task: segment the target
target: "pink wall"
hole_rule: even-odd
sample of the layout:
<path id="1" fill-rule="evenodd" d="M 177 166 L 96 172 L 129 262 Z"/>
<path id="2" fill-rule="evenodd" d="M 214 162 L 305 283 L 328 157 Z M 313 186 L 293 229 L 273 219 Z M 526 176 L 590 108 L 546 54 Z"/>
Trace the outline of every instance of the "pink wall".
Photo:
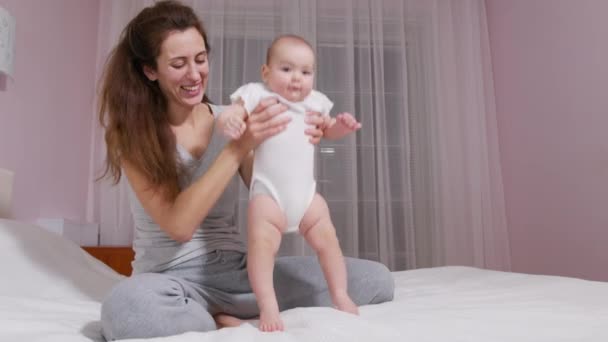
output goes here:
<path id="1" fill-rule="evenodd" d="M 93 109 L 95 64 L 99 0 L 56 0 L 50 1 L 28 0 L 2 0 L 0 4 L 16 18 L 16 56 L 14 82 L 8 80 L 4 89 L 0 89 L 0 166 L 15 171 L 15 181 L 13 189 L 13 217 L 20 219 L 29 220 L 41 217 L 63 217 L 81 221 L 85 217 L 87 182 L 88 173 L 91 117 Z"/>
<path id="2" fill-rule="evenodd" d="M 494 73 L 502 166 L 514 271 L 571 276 L 608 281 L 608 34 L 608 0 L 486 0 Z"/>

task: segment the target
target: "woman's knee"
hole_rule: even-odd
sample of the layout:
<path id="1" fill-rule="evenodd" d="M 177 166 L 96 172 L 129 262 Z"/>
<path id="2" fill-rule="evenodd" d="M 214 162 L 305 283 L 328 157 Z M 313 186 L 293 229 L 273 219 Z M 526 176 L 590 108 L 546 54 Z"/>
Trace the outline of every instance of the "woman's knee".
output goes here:
<path id="1" fill-rule="evenodd" d="M 371 299 L 370 304 L 376 304 L 394 300 L 394 278 L 392 274 L 388 268 L 383 264 L 374 262 L 375 267 L 373 271 L 373 275 L 371 275 L 371 279 L 376 279 L 375 287 L 377 288 L 375 297 Z"/>
<path id="2" fill-rule="evenodd" d="M 369 304 L 377 304 L 393 300 L 394 294 L 394 279 L 392 274 L 386 266 L 380 263 L 368 260 L 361 259 L 347 258 L 346 262 L 349 279 L 349 288 L 352 296 L 358 304 L 362 305 Z"/>
<path id="3" fill-rule="evenodd" d="M 102 332 L 107 341 L 130 338 L 147 338 L 173 335 L 189 331 L 207 331 L 216 329 L 215 323 L 212 317 L 203 306 L 187 297 L 181 284 L 176 280 L 161 274 L 140 274 L 124 280 L 115 286 L 102 304 L 101 315 Z"/>
<path id="4" fill-rule="evenodd" d="M 140 274 L 126 279 L 118 283 L 110 292 L 103 302 L 101 308 L 101 316 L 102 332 L 107 341 L 128 338 L 135 334 L 132 330 L 135 330 L 134 323 L 142 313 L 148 310 L 152 306 L 153 298 L 150 299 L 153 289 L 148 288 L 156 282 L 156 278 L 160 276 L 156 274 Z"/>
<path id="5" fill-rule="evenodd" d="M 132 307 L 132 300 L 138 293 L 139 282 L 135 279 L 140 277 L 139 276 L 135 276 L 123 280 L 113 287 L 110 292 L 103 301 L 101 309 L 102 315 L 102 320 L 104 317 L 113 318 L 125 312 L 125 307 Z"/>

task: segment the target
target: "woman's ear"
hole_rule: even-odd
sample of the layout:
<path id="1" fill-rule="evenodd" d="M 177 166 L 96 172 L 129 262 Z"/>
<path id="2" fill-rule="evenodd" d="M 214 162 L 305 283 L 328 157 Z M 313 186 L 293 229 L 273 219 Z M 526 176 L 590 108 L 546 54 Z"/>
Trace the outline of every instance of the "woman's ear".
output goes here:
<path id="1" fill-rule="evenodd" d="M 147 65 L 144 65 L 143 67 L 143 71 L 147 78 L 151 81 L 156 81 L 158 78 L 156 70 Z"/>

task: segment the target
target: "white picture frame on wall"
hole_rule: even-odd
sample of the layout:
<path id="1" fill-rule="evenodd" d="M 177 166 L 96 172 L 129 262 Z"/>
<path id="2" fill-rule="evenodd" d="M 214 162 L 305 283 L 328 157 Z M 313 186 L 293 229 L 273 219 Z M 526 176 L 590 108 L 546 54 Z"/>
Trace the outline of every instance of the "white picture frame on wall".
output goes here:
<path id="1" fill-rule="evenodd" d="M 16 22 L 14 18 L 7 10 L 0 6 L 0 72 L 12 78 L 14 70 L 15 40 Z"/>
<path id="2" fill-rule="evenodd" d="M 5 169 L 0 169 L 0 218 L 11 218 L 11 211 L 12 193 L 14 174 L 13 172 Z"/>

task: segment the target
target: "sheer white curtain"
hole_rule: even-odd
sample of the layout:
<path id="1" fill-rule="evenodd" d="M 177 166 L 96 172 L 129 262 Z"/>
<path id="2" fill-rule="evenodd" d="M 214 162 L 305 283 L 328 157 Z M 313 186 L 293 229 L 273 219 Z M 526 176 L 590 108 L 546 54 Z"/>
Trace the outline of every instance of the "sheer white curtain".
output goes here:
<path id="1" fill-rule="evenodd" d="M 263 0 L 192 0 L 183 2 L 192 6 L 203 20 L 211 45 L 211 72 L 208 94 L 216 103 L 227 103 L 229 94 L 244 82 L 258 81 L 267 46 L 276 35 L 286 33 L 300 34 L 312 43 L 317 53 L 317 87 L 335 102 L 335 111 L 351 111 L 362 122 L 363 128 L 356 134 L 341 141 L 323 142 L 318 149 L 316 170 L 319 190 L 328 202 L 344 253 L 349 256 L 379 260 L 394 270 L 454 264 L 509 270 L 510 260 L 498 151 L 494 99 L 484 2 L 480 0 L 355 0 L 351 1 Z M 107 182 L 92 183 L 89 199 L 89 219 L 101 223 L 101 244 L 129 244 L 132 230 L 124 186 L 110 187 Z M 114 0 L 101 2 L 99 49 L 99 66 L 127 21 L 141 8 L 154 2 Z M 311 254 L 300 236 L 285 236 L 280 254 Z M 104 157 L 102 133 L 94 121 L 96 135 L 92 139 L 92 170 L 98 170 Z M 241 192 L 239 221 L 244 231 L 247 196 L 244 187 Z"/>

